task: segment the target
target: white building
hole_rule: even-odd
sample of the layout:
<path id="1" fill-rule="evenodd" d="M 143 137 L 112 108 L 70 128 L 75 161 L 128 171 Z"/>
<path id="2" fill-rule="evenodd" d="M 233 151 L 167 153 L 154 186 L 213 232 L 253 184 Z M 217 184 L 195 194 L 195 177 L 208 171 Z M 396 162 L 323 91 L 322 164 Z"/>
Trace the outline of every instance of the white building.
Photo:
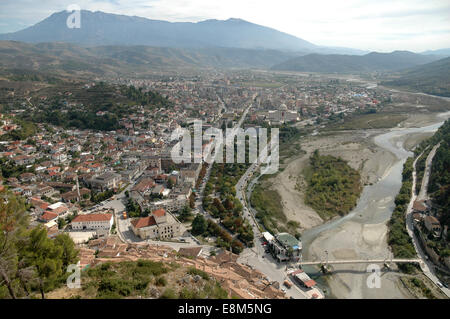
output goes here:
<path id="1" fill-rule="evenodd" d="M 74 218 L 71 223 L 72 229 L 77 230 L 110 230 L 113 224 L 113 214 L 89 214 L 87 215 L 79 215 Z"/>
<path id="2" fill-rule="evenodd" d="M 166 212 L 164 209 L 158 209 L 154 211 L 147 217 L 138 218 L 131 221 L 131 228 L 134 234 L 142 239 L 168 239 L 180 236 L 182 232 L 181 231 L 181 225 L 171 214 Z"/>

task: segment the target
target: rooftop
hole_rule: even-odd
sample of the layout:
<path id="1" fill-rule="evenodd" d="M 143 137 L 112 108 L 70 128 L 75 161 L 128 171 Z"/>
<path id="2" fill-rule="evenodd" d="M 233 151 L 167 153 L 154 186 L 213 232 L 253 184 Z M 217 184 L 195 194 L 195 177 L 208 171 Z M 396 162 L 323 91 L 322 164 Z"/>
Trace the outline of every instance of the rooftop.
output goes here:
<path id="1" fill-rule="evenodd" d="M 133 227 L 137 229 L 151 226 L 156 225 L 156 222 L 153 216 L 147 216 L 149 217 L 144 217 L 137 219 L 132 220 L 131 223 L 133 226 Z"/>
<path id="2" fill-rule="evenodd" d="M 275 236 L 278 241 L 284 246 L 287 247 L 291 247 L 295 249 L 297 249 L 301 248 L 301 242 L 298 240 L 293 236 L 288 233 L 280 233 Z"/>
<path id="3" fill-rule="evenodd" d="M 75 217 L 72 221 L 73 222 L 78 222 L 97 221 L 110 221 L 112 217 L 112 214 L 90 214 L 86 215 L 79 215 Z"/>

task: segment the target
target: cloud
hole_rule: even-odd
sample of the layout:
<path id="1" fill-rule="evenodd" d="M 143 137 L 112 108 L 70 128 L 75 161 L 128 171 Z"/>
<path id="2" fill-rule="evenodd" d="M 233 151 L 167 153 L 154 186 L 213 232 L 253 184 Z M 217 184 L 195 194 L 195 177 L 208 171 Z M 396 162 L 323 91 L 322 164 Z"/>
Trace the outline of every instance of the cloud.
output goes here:
<path id="1" fill-rule="evenodd" d="M 207 19 L 218 19 L 239 18 L 276 29 L 299 37 L 319 45 L 352 47 L 369 50 L 388 51 L 397 49 L 419 51 L 450 47 L 450 5 L 447 0 L 379 0 L 375 1 L 363 0 L 348 0 L 344 1 L 326 0 L 226 0 L 62 0 L 43 0 L 38 2 L 30 0 L 1 0 L 0 5 L 0 32 L 12 32 L 37 23 L 57 11 L 65 10 L 69 4 L 77 3 L 82 9 L 137 16 L 175 22 L 186 21 L 195 22 Z"/>

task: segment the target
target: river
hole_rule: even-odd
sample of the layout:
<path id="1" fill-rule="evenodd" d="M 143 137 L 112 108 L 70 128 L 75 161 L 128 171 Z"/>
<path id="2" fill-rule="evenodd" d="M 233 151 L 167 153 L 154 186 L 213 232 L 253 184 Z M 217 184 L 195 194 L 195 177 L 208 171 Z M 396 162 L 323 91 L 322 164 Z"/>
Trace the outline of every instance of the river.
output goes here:
<path id="1" fill-rule="evenodd" d="M 435 132 L 444 122 L 446 118 L 450 117 L 450 111 L 439 115 L 442 120 L 434 124 L 422 127 L 406 128 L 395 128 L 374 137 L 374 144 L 396 155 L 396 160 L 385 173 L 381 179 L 372 185 L 365 186 L 356 207 L 347 215 L 341 218 L 335 219 L 317 227 L 307 230 L 302 234 L 303 252 L 304 260 L 312 260 L 325 258 L 324 250 L 328 250 L 330 254 L 329 259 L 333 261 L 340 252 L 352 253 L 354 258 L 363 259 L 376 255 L 383 258 L 387 257 L 389 252 L 386 242 L 387 227 L 385 225 L 390 218 L 395 205 L 394 198 L 400 189 L 402 181 L 401 177 L 403 165 L 407 158 L 413 154 L 404 148 L 404 141 L 409 134 L 415 134 Z M 361 298 L 396 297 L 400 298 L 404 297 L 390 281 L 387 293 L 374 293 L 363 286 L 366 281 L 359 277 L 357 283 L 351 275 L 340 279 L 340 285 L 344 285 L 351 294 L 350 298 Z M 305 267 L 306 271 L 313 274 L 321 287 L 325 288 L 328 296 L 349 298 L 344 290 L 336 288 L 339 284 L 335 281 L 334 285 L 330 285 L 323 280 L 315 267 Z M 354 270 L 364 272 L 363 266 L 350 266 Z"/>

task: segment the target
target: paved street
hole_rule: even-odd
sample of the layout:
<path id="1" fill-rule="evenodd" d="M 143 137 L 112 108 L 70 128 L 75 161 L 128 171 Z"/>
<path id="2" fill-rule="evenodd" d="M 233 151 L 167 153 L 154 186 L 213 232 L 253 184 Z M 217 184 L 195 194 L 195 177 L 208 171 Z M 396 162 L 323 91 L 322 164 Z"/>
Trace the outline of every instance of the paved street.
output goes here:
<path id="1" fill-rule="evenodd" d="M 248 219 L 252 227 L 255 237 L 254 244 L 256 245 L 252 248 L 246 248 L 243 253 L 239 256 L 238 261 L 241 263 L 246 264 L 262 272 L 268 277 L 270 281 L 277 281 L 282 288 L 283 280 L 289 280 L 287 273 L 287 269 L 286 264 L 281 264 L 274 260 L 270 253 L 266 253 L 264 247 L 260 238 L 262 235 L 255 217 L 256 212 L 251 206 L 249 199 L 251 192 L 259 177 L 259 171 L 261 168 L 261 163 L 265 163 L 268 157 L 261 157 L 258 162 L 252 164 L 242 176 L 236 185 L 236 196 L 243 206 L 244 208 L 244 217 Z M 294 283 L 290 289 L 286 289 L 286 296 L 297 299 L 305 299 L 310 297 Z M 278 147 L 273 151 L 277 151 Z"/>
<path id="2" fill-rule="evenodd" d="M 418 239 L 414 232 L 413 220 L 412 215 L 412 209 L 414 202 L 418 199 L 423 199 L 427 198 L 427 193 L 426 189 L 428 185 L 431 167 L 431 163 L 436 151 L 440 144 L 438 144 L 431 150 L 426 160 L 425 170 L 424 175 L 422 182 L 422 187 L 419 193 L 419 195 L 415 195 L 414 191 L 416 187 L 417 178 L 416 173 L 416 162 L 420 156 L 417 157 L 413 164 L 413 175 L 412 196 L 406 212 L 406 226 L 408 233 L 412 239 L 415 248 L 418 256 L 423 260 L 420 264 L 422 270 L 425 275 L 432 281 L 450 298 L 450 290 L 444 287 L 440 287 L 436 284 L 441 281 L 434 275 L 434 266 L 432 262 L 426 258 L 426 254 L 423 250 L 419 243 Z"/>

